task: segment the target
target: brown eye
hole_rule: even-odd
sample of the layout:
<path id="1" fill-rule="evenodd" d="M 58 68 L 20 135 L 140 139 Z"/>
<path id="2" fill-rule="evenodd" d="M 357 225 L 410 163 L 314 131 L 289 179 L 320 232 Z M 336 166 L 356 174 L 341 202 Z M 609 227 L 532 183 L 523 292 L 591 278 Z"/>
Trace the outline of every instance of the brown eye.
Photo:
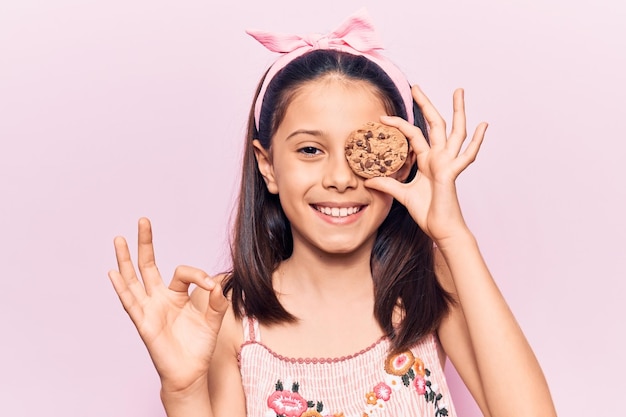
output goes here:
<path id="1" fill-rule="evenodd" d="M 307 156 L 312 156 L 316 155 L 320 153 L 320 151 L 319 149 L 312 146 L 305 146 L 307 147 L 300 148 L 298 151 L 303 154 L 304 154 Z"/>

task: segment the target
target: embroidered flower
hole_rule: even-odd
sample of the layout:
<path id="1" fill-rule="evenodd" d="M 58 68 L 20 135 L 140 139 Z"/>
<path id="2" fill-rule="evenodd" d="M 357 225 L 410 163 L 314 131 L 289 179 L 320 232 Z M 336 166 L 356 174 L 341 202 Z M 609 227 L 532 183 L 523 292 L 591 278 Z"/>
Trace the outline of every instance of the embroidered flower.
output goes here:
<path id="1" fill-rule="evenodd" d="M 385 407 L 385 402 L 383 400 L 379 399 L 374 407 L 379 410 L 384 409 Z"/>
<path id="2" fill-rule="evenodd" d="M 393 391 L 397 391 L 401 389 L 404 385 L 403 386 L 402 378 L 399 376 L 394 375 L 390 374 L 386 374 L 385 377 L 385 382 Z"/>
<path id="3" fill-rule="evenodd" d="M 423 377 L 419 376 L 417 376 L 414 381 L 414 386 L 416 389 L 418 394 L 423 396 L 426 392 L 426 381 Z"/>
<path id="4" fill-rule="evenodd" d="M 377 403 L 378 398 L 375 392 L 370 392 L 366 394 L 367 405 L 368 404 L 373 405 Z"/>
<path id="5" fill-rule="evenodd" d="M 374 391 L 378 399 L 383 399 L 381 400 L 387 401 L 390 399 L 391 393 L 391 389 L 386 383 L 382 382 L 381 382 L 374 387 Z"/>
<path id="6" fill-rule="evenodd" d="M 324 407 L 323 401 L 308 401 L 299 394 L 300 385 L 299 382 L 289 380 L 288 383 L 278 380 L 275 385 L 275 392 L 268 397 L 267 404 L 270 409 L 264 415 L 264 417 L 344 417 L 343 413 L 335 414 L 322 414 Z M 284 387 L 291 383 L 291 389 L 287 391 Z"/>
<path id="7" fill-rule="evenodd" d="M 287 417 L 300 417 L 307 409 L 307 401 L 296 392 L 278 390 L 269 396 L 267 402 L 269 407 L 276 412 L 277 415 L 283 415 Z"/>
<path id="8" fill-rule="evenodd" d="M 415 358 L 411 351 L 408 351 L 397 354 L 392 354 L 388 356 L 385 362 L 385 370 L 387 373 L 399 376 L 405 375 L 413 365 L 415 361 Z"/>
<path id="9" fill-rule="evenodd" d="M 300 417 L 324 417 L 318 411 L 314 410 L 309 410 L 300 415 Z"/>
<path id="10" fill-rule="evenodd" d="M 374 387 L 373 392 L 377 398 L 376 404 L 373 404 L 373 399 L 370 392 L 366 395 L 367 401 L 363 415 L 366 417 L 374 417 L 377 411 L 385 407 L 385 402 L 390 400 L 391 394 L 395 391 L 413 386 L 418 395 L 422 395 L 427 403 L 432 403 L 435 417 L 448 417 L 448 410 L 443 400 L 443 396 L 439 391 L 438 385 L 430 379 L 431 375 L 430 370 L 426 368 L 424 363 L 420 358 L 416 358 L 410 350 L 399 354 L 390 354 L 385 361 L 385 381 L 378 384 Z"/>
<path id="11" fill-rule="evenodd" d="M 379 399 L 374 403 L 372 405 L 371 403 L 366 405 L 365 409 L 365 413 L 369 416 L 373 416 L 374 415 L 385 408 L 385 403 L 383 400 Z"/>
<path id="12" fill-rule="evenodd" d="M 325 417 L 320 413 L 322 413 L 324 406 L 322 402 L 320 401 L 315 402 L 313 401 L 308 401 L 307 405 L 309 409 L 309 410 L 302 414 L 300 417 Z M 327 415 L 327 416 L 334 417 L 331 415 Z"/>
<path id="13" fill-rule="evenodd" d="M 413 368 L 416 374 L 423 377 L 424 375 L 425 377 L 425 368 L 424 364 L 422 360 L 418 358 L 415 358 L 415 362 L 413 366 Z"/>

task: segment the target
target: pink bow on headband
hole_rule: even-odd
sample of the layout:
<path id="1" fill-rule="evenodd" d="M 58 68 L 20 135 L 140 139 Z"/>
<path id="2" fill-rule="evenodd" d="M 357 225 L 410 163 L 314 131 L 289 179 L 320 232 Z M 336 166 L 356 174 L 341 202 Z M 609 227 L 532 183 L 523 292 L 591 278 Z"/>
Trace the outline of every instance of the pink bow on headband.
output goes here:
<path id="1" fill-rule="evenodd" d="M 351 16 L 336 29 L 332 32 L 326 35 L 318 34 L 310 34 L 305 36 L 285 34 L 254 30 L 245 31 L 271 51 L 281 53 L 290 53 L 300 48 L 315 49 L 327 49 L 340 48 L 346 46 L 350 47 L 356 51 L 365 53 L 383 49 L 382 44 L 366 11 L 363 9 Z"/>
<path id="2" fill-rule="evenodd" d="M 253 37 L 271 51 L 284 54 L 270 67 L 255 103 L 255 122 L 258 131 L 262 103 L 267 87 L 278 71 L 286 66 L 289 62 L 311 50 L 320 49 L 329 49 L 342 51 L 355 55 L 362 55 L 379 65 L 392 80 L 401 93 L 406 109 L 409 123 L 413 123 L 413 101 L 409 84 L 403 73 L 391 62 L 376 51 L 384 49 L 366 10 L 362 9 L 351 16 L 336 29 L 327 35 L 317 34 L 310 34 L 305 36 L 284 34 L 255 30 L 246 30 L 247 33 Z"/>

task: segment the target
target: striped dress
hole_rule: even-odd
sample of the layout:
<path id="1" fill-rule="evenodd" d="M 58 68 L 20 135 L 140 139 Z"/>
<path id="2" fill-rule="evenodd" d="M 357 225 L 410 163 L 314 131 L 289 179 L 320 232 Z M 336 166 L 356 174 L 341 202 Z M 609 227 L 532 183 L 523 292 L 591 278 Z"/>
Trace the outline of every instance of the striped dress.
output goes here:
<path id="1" fill-rule="evenodd" d="M 456 416 L 437 351 L 438 341 L 435 335 L 425 337 L 411 349 L 399 354 L 389 354 L 389 340 L 382 338 L 367 348 L 350 356 L 338 358 L 287 358 L 273 351 L 261 343 L 257 320 L 244 318 L 244 340 L 239 355 L 239 364 L 246 398 L 247 416 L 252 417 L 420 417 Z"/>

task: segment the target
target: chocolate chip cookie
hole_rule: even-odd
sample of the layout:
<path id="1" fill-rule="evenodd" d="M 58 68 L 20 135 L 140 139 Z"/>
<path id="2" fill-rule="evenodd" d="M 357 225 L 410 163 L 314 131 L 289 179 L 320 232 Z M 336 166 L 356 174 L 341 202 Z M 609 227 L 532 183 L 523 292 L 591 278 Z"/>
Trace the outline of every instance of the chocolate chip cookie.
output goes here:
<path id="1" fill-rule="evenodd" d="M 365 178 L 370 178 L 378 176 L 388 176 L 400 169 L 406 160 L 408 152 L 408 143 L 406 138 L 398 129 L 375 122 L 367 122 L 365 125 L 351 133 L 346 142 L 345 149 L 346 158 L 353 171 L 358 175 Z"/>

